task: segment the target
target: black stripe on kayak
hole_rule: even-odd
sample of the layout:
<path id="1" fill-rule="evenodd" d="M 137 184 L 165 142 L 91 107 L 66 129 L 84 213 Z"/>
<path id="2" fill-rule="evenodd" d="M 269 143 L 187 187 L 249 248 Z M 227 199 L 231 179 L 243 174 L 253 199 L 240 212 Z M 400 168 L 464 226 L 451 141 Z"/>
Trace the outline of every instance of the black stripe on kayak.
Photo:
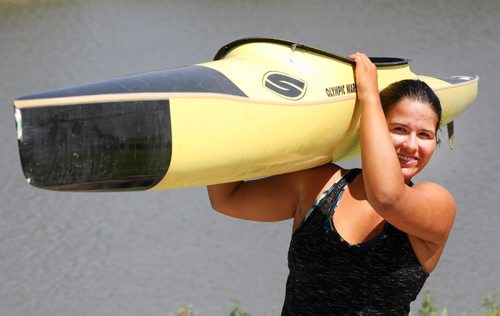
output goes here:
<path id="1" fill-rule="evenodd" d="M 110 94 L 135 93 L 150 92 L 187 92 L 218 93 L 246 97 L 246 95 L 231 81 L 223 74 L 216 70 L 207 67 L 194 65 L 182 68 L 164 70 L 122 77 L 94 83 L 59 89 L 41 93 L 29 95 L 19 98 L 18 100 L 40 99 L 89 95 Z"/>
<path id="2" fill-rule="evenodd" d="M 17 121 L 22 131 L 18 140 L 24 176 L 32 185 L 46 189 L 68 191 L 115 191 L 148 189 L 154 186 L 166 175 L 171 159 L 171 131 L 169 101 L 165 100 L 121 102 L 21 109 L 21 121 Z"/>

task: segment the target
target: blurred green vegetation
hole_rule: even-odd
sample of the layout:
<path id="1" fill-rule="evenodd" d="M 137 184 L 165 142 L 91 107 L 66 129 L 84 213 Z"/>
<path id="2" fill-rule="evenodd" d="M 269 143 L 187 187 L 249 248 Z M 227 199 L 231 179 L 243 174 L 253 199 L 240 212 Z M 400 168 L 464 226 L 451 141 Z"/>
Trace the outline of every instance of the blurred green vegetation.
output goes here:
<path id="1" fill-rule="evenodd" d="M 424 298 L 420 307 L 417 313 L 410 312 L 409 316 L 448 316 L 447 308 L 445 308 L 438 310 L 435 300 L 431 295 L 429 290 L 424 290 Z M 500 303 L 498 303 L 496 295 L 493 294 L 483 297 L 481 308 L 478 312 L 470 315 L 477 316 L 500 316 Z M 200 316 L 194 307 L 192 303 L 186 303 L 180 308 L 179 308 L 175 316 Z M 235 301 L 233 309 L 229 312 L 228 316 L 252 316 L 251 314 L 242 310 L 241 305 L 239 301 Z M 261 314 L 260 316 L 278 316 L 279 312 L 274 311 Z M 465 313 L 462 313 L 461 316 L 469 316 Z"/>

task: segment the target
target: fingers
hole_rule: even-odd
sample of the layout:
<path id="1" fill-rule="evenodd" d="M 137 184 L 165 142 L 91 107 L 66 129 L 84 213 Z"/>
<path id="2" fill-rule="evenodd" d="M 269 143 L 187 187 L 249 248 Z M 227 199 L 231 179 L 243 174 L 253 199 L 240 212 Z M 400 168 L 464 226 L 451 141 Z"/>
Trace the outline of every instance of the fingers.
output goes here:
<path id="1" fill-rule="evenodd" d="M 376 71 L 376 67 L 370 59 L 365 53 L 359 52 L 357 52 L 350 55 L 349 54 L 349 58 L 353 60 L 355 63 L 355 74 L 359 74 L 367 72 L 372 72 Z"/>
<path id="2" fill-rule="evenodd" d="M 365 53 L 359 52 L 358 52 L 351 54 L 349 57 L 355 62 L 354 69 L 354 73 L 355 77 L 365 76 L 365 74 L 370 73 L 376 72 L 376 67 Z"/>
<path id="3" fill-rule="evenodd" d="M 356 52 L 348 56 L 355 62 L 354 71 L 354 78 L 356 85 L 358 98 L 361 100 L 362 99 L 368 98 L 375 94 L 378 95 L 377 72 L 376 66 L 372 62 L 368 56 L 364 53 L 360 52 Z"/>
<path id="4" fill-rule="evenodd" d="M 356 61 L 357 60 L 364 56 L 363 55 L 367 56 L 364 53 L 360 52 L 356 52 L 349 55 L 350 60 L 351 59 Z"/>
<path id="5" fill-rule="evenodd" d="M 359 65 L 361 64 L 365 66 L 374 66 L 372 62 L 368 56 L 364 53 L 360 52 L 355 52 L 357 53 L 350 54 L 349 57 L 351 59 L 357 64 L 355 65 Z"/>
<path id="6" fill-rule="evenodd" d="M 355 61 L 360 61 L 368 59 L 369 60 L 368 56 L 364 53 L 360 52 L 356 52 L 349 55 L 349 58 Z"/>

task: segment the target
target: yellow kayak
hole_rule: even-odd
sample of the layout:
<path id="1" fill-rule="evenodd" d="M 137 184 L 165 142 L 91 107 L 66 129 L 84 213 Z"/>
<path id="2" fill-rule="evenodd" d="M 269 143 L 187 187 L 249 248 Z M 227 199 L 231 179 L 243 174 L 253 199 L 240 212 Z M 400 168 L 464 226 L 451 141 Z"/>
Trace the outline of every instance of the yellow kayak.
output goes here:
<path id="1" fill-rule="evenodd" d="M 24 175 L 29 183 L 40 188 L 68 191 L 107 191 L 182 188 L 274 175 L 308 168 L 353 157 L 359 154 L 359 109 L 356 102 L 352 60 L 307 46 L 278 39 L 246 38 L 230 43 L 219 50 L 213 61 L 190 66 L 129 76 L 21 97 L 14 102 L 20 156 Z M 371 58 L 377 65 L 380 89 L 398 80 L 413 78 L 425 81 L 439 96 L 443 110 L 443 125 L 451 122 L 471 104 L 477 95 L 478 76 L 455 76 L 440 78 L 413 74 L 406 58 Z"/>

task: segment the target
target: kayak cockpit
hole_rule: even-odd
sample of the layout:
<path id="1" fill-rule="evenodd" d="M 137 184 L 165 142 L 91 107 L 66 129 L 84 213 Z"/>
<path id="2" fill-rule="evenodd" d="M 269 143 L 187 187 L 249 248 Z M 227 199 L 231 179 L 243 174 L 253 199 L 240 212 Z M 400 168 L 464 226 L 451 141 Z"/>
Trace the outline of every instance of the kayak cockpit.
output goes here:
<path id="1" fill-rule="evenodd" d="M 280 39 L 270 38 L 249 37 L 236 40 L 221 47 L 214 57 L 214 60 L 218 60 L 222 59 L 232 50 L 243 45 L 257 43 L 266 43 L 280 45 L 290 47 L 291 50 L 299 50 L 311 52 L 348 63 L 352 64 L 354 63 L 351 59 L 335 54 L 318 49 L 313 47 L 298 43 Z M 404 58 L 390 57 L 369 57 L 377 66 L 384 66 L 407 65 L 409 60 Z"/>

